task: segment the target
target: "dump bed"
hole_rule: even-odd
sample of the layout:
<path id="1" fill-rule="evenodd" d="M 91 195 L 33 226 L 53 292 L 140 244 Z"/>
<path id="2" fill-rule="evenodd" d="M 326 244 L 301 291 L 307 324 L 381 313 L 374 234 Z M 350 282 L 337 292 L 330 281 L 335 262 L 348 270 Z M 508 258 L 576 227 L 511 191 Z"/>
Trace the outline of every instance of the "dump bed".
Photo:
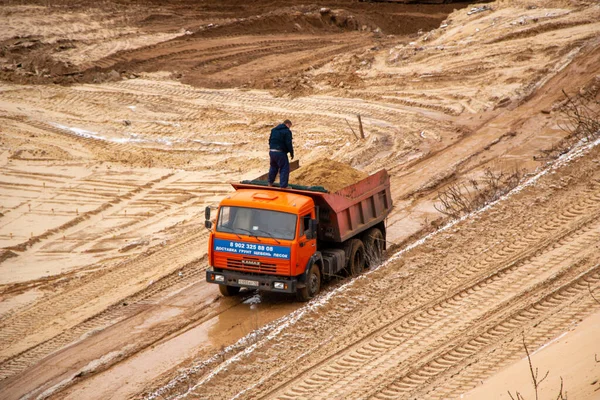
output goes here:
<path id="1" fill-rule="evenodd" d="M 323 241 L 334 242 L 342 242 L 353 237 L 384 220 L 391 210 L 392 204 L 390 189 L 390 181 L 388 172 L 384 169 L 334 193 L 330 193 L 321 187 L 314 188 L 292 185 L 285 189 L 274 187 L 269 187 L 270 190 L 292 192 L 311 197 L 319 208 L 318 239 Z M 266 182 L 257 180 L 231 184 L 236 189 L 264 188 Z"/>

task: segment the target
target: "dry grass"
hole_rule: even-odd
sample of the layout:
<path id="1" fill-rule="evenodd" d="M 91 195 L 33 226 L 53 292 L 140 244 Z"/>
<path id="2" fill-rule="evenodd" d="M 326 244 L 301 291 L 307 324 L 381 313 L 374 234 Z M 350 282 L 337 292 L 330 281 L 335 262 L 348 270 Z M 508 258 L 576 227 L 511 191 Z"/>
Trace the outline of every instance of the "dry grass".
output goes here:
<path id="1" fill-rule="evenodd" d="M 498 199 L 518 185 L 523 176 L 523 170 L 516 168 L 510 172 L 502 171 L 496 172 L 488 168 L 485 170 L 483 178 L 479 180 L 472 179 L 466 182 L 456 182 L 452 183 L 438 193 L 438 203 L 434 204 L 436 210 L 445 215 L 455 219 L 481 208 L 487 204 Z"/>
<path id="2" fill-rule="evenodd" d="M 575 96 L 570 96 L 563 90 L 565 98 L 556 108 L 558 112 L 560 120 L 558 124 L 561 129 L 567 133 L 567 136 L 551 148 L 542 152 L 544 155 L 542 158 L 554 159 L 565 153 L 577 143 L 581 141 L 590 141 L 600 137 L 600 79 L 595 79 L 597 80 L 587 87 L 582 89 Z"/>
<path id="3" fill-rule="evenodd" d="M 594 90 L 586 90 L 582 91 L 572 98 L 564 90 L 562 91 L 566 99 L 560 109 L 563 120 L 560 124 L 561 129 L 567 132 L 573 137 L 578 140 L 585 139 L 589 141 L 600 135 L 600 102 L 596 97 L 598 93 L 598 89 Z"/>

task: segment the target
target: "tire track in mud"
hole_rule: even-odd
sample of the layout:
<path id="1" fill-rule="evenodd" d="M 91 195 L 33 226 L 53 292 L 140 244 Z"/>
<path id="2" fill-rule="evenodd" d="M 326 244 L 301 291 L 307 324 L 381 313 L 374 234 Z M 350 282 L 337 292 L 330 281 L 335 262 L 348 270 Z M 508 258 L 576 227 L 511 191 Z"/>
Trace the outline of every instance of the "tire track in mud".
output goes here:
<path id="1" fill-rule="evenodd" d="M 268 395 L 283 398 L 307 397 L 312 398 L 331 398 L 342 393 L 355 398 L 369 398 L 375 394 L 351 389 L 365 384 L 363 378 L 368 370 L 368 387 L 389 386 L 416 389 L 437 370 L 428 363 L 424 363 L 422 372 L 414 367 L 422 360 L 421 348 L 431 348 L 437 344 L 446 347 L 455 340 L 470 336 L 472 331 L 483 324 L 489 330 L 496 326 L 491 322 L 516 307 L 512 304 L 518 299 L 526 308 L 537 301 L 527 300 L 548 289 L 555 279 L 562 284 L 557 291 L 573 285 L 584 278 L 569 280 L 574 273 L 570 271 L 574 263 L 598 251 L 594 247 L 600 242 L 600 221 L 597 213 L 587 224 L 561 239 L 558 248 L 551 244 L 542 250 L 536 249 L 537 254 L 530 258 L 525 251 L 525 257 L 457 292 L 440 302 L 418 309 L 386 326 L 383 330 L 378 330 L 324 363 L 315 371 L 311 370 L 310 375 L 302 380 L 288 383 L 293 388 Z M 456 361 L 475 353 L 471 351 L 452 349 L 447 358 L 436 363 L 452 368 Z M 591 281 L 596 285 L 600 279 L 599 266 L 594 265 L 591 269 Z M 404 370 L 408 370 L 406 379 L 398 378 Z M 535 282 L 541 275 L 550 277 L 541 282 Z M 491 340 L 486 335 L 482 344 L 488 344 Z M 522 324 L 517 324 L 514 330 L 519 331 Z M 469 314 L 469 320 L 460 319 Z M 468 340 L 477 342 L 477 336 Z M 393 382 L 385 384 L 386 379 Z M 432 356 L 430 351 L 425 357 Z M 565 278 L 566 282 L 562 282 L 560 278 Z"/>
<path id="2" fill-rule="evenodd" d="M 597 249 L 600 243 L 600 189 L 597 178 L 564 193 L 554 202 L 542 202 L 535 213 L 527 213 L 511 221 L 510 228 L 506 233 L 488 232 L 486 242 L 475 242 L 439 267 L 435 284 L 424 281 L 399 294 L 390 291 L 384 301 L 373 305 L 361 314 L 360 322 L 320 343 L 316 342 L 296 359 L 293 350 L 287 360 L 271 369 L 270 373 L 262 373 L 258 383 L 240 376 L 236 379 L 238 388 L 248 388 L 236 395 L 245 398 L 298 397 L 330 398 L 347 390 L 350 398 L 366 398 L 397 382 L 384 380 L 390 376 L 402 376 L 401 371 L 416 372 L 409 367 L 422 364 L 422 374 L 433 377 L 426 345 L 427 340 L 444 350 L 443 344 L 452 339 L 456 348 L 467 334 L 469 343 L 474 340 L 491 343 L 476 336 L 468 336 L 470 327 L 475 326 L 481 333 L 494 327 L 505 332 L 502 322 L 515 316 L 520 323 L 513 333 L 517 335 L 524 327 L 542 326 L 557 310 L 546 304 L 556 304 L 556 299 L 573 290 L 584 300 L 588 281 L 596 287 L 599 278 Z M 541 307 L 550 307 L 551 312 L 537 322 L 524 326 L 529 320 L 518 316 L 530 308 L 534 311 Z M 566 327 L 563 319 L 535 337 L 542 341 Z M 572 308 L 568 301 L 563 308 L 573 319 L 587 315 L 593 308 Z M 499 222 L 505 220 L 503 207 L 489 209 L 486 216 Z M 217 378 L 205 381 L 195 389 L 210 395 Z M 361 296 L 380 291 L 388 286 L 373 282 Z M 474 362 L 459 364 L 464 357 L 450 363 L 448 368 L 467 369 Z M 473 310 L 477 313 L 468 321 L 460 322 L 460 318 Z M 385 356 L 391 350 L 397 355 L 411 357 L 407 360 Z M 492 363 L 494 367 L 509 362 L 509 357 Z M 237 368 L 228 368 L 226 375 L 241 373 Z M 367 387 L 353 391 L 354 381 Z M 434 384 L 448 388 L 442 378 Z M 511 354 L 517 354 L 520 350 L 517 343 Z M 465 227 L 468 234 L 472 222 L 467 221 Z M 456 234 L 457 227 L 442 236 Z M 453 325 L 459 326 L 458 331 L 449 331 Z M 395 349 L 408 341 L 407 348 Z M 549 292 L 553 293 L 546 303 L 545 297 Z M 410 345 L 416 347 L 410 355 Z"/>
<path id="3" fill-rule="evenodd" d="M 404 371 L 383 389 L 378 389 L 369 395 L 376 399 L 386 399 L 413 396 L 420 398 L 443 398 L 454 397 L 476 386 L 480 380 L 484 379 L 508 362 L 523 358 L 524 351 L 518 337 L 528 328 L 526 340 L 536 346 L 544 345 L 548 339 L 564 331 L 566 327 L 598 308 L 588 293 L 588 286 L 598 288 L 600 281 L 600 263 L 590 267 L 588 263 L 587 269 L 579 278 L 560 286 L 549 294 L 535 302 L 526 304 L 509 317 L 499 322 L 493 320 L 479 328 L 478 334 L 466 334 L 454 338 L 451 349 L 420 360 L 416 367 L 411 368 L 405 365 Z M 445 383 L 449 379 L 457 379 L 456 375 L 461 379 L 457 382 Z M 481 352 L 487 356 L 482 358 Z"/>
<path id="4" fill-rule="evenodd" d="M 156 55 L 146 58 L 140 60 L 135 64 L 142 66 L 151 63 L 158 63 L 164 61 L 171 61 L 176 58 L 182 56 L 189 56 L 196 53 L 200 57 L 206 54 L 213 55 L 220 52 L 234 51 L 241 48 L 263 46 L 269 46 L 274 44 L 291 43 L 298 43 L 310 41 L 313 38 L 308 38 L 303 40 L 294 39 L 286 40 L 258 40 L 254 41 L 250 40 L 215 46 L 203 47 L 199 45 L 196 47 L 183 50 L 176 50 L 178 46 L 172 46 L 172 43 L 159 43 L 154 45 L 146 46 L 142 49 L 137 49 L 122 51 L 115 55 L 97 61 L 95 65 L 101 68 L 107 68 L 122 63 L 128 63 L 135 59 L 139 60 L 138 53 L 142 57 L 145 53 L 154 54 L 162 50 L 165 54 Z M 187 44 L 183 47 L 192 47 Z M 221 37 L 218 41 L 222 41 Z"/>
<path id="5" fill-rule="evenodd" d="M 180 164 L 178 163 L 170 163 L 168 159 L 176 159 L 178 153 L 163 149 L 169 147 L 167 139 L 159 135 L 153 143 L 149 141 L 150 147 L 139 146 L 135 142 L 135 138 L 119 137 L 114 138 L 92 137 L 88 137 L 76 134 L 66 129 L 62 129 L 42 122 L 34 121 L 28 121 L 28 124 L 35 127 L 58 135 L 70 141 L 82 144 L 88 151 L 102 155 L 109 161 L 120 160 L 137 161 L 148 167 L 152 167 L 152 160 L 149 151 L 162 151 L 161 159 L 166 166 Z M 152 125 L 148 130 L 141 131 L 143 136 L 148 132 L 155 134 L 161 131 L 161 128 L 156 129 L 156 125 Z M 87 122 L 77 121 L 74 126 L 84 126 L 90 123 L 95 124 L 93 121 Z M 201 153 L 194 149 L 184 149 L 181 151 L 189 151 L 197 154 Z M 115 98 L 106 100 L 110 103 Z M 96 115 L 92 110 L 90 115 Z"/>
<path id="6" fill-rule="evenodd" d="M 316 45 L 309 43 L 300 43 L 298 44 L 286 44 L 264 48 L 260 48 L 223 55 L 196 62 L 190 71 L 195 72 L 208 69 L 206 67 L 211 66 L 214 71 L 207 71 L 208 74 L 222 72 L 256 60 L 266 55 L 275 55 L 292 52 L 306 51 L 314 48 Z M 227 67 L 221 68 L 214 64 L 223 62 L 228 63 Z M 233 62 L 239 60 L 242 61 L 235 64 Z"/>
<path id="7" fill-rule="evenodd" d="M 38 303 L 29 308 L 7 318 L 1 322 L 0 338 L 5 345 L 3 354 L 10 354 L 5 344 L 13 344 L 20 338 L 26 337 L 40 321 L 48 320 L 70 308 L 74 308 L 106 293 L 106 289 L 113 287 L 115 282 L 131 280 L 145 270 L 157 265 L 175 264 L 169 273 L 150 285 L 108 306 L 98 313 L 72 326 L 65 328 L 61 333 L 30 346 L 24 350 L 6 357 L 0 363 L 0 381 L 18 373 L 55 351 L 82 338 L 89 333 L 113 324 L 145 309 L 148 301 L 153 297 L 167 290 L 173 290 L 182 285 L 187 285 L 191 279 L 199 277 L 206 270 L 205 256 L 195 260 L 193 248 L 205 248 L 208 234 L 204 231 L 192 235 L 164 250 L 159 250 L 152 254 L 140 256 L 133 260 L 122 263 L 92 281 Z M 183 260 L 187 262 L 181 267 Z M 127 303 L 127 307 L 122 306 Z"/>
<path id="8" fill-rule="evenodd" d="M 65 230 L 73 228 L 87 221 L 92 217 L 115 206 L 122 206 L 121 203 L 130 201 L 138 197 L 142 196 L 153 188 L 157 184 L 172 177 L 174 173 L 170 173 L 137 187 L 122 195 L 116 196 L 105 196 L 107 201 L 103 202 L 98 208 L 84 213 L 55 228 L 47 230 L 43 233 L 32 237 L 26 241 L 17 245 L 5 248 L 11 250 L 26 251 L 33 246 L 33 245 L 65 231 Z M 79 191 L 76 189 L 69 189 L 69 193 L 76 193 L 78 200 L 88 194 L 96 201 L 99 194 L 87 191 Z M 61 195 L 59 190 L 58 195 Z M 0 324 L 2 320 L 0 317 Z"/>
<path id="9" fill-rule="evenodd" d="M 167 165 L 182 164 L 177 159 L 179 152 L 189 152 L 195 155 L 206 154 L 214 154 L 214 149 L 189 146 L 190 132 L 197 129 L 197 120 L 202 120 L 205 108 L 180 99 L 172 99 L 159 93 L 150 95 L 135 93 L 124 94 L 114 90 L 95 90 L 84 87 L 72 94 L 63 97 L 49 109 L 66 114 L 71 107 L 70 103 L 77 103 L 79 108 L 86 111 L 85 116 L 107 115 L 100 111 L 97 104 L 101 99 L 104 103 L 116 105 L 114 111 L 108 115 L 114 116 L 111 134 L 105 137 L 105 131 L 93 132 L 95 126 L 106 125 L 107 121 L 86 117 L 61 123 L 67 126 L 63 128 L 55 124 L 33 120 L 26 121 L 29 126 L 67 138 L 73 142 L 82 144 L 89 152 L 104 154 L 109 160 L 115 157 L 129 159 L 133 157 L 140 162 L 151 163 L 152 159 L 146 151 L 161 151 L 160 158 Z M 152 110 L 154 121 L 145 121 L 135 122 L 135 128 L 125 128 L 122 122 L 128 115 L 125 106 L 132 103 L 142 105 Z M 91 129 L 88 136 L 71 131 L 71 127 Z M 176 116 L 184 114 L 184 120 Z M 173 159 L 175 163 L 164 161 Z M 161 110 L 160 114 L 153 110 Z M 180 146 L 174 149 L 172 145 Z M 121 133 L 115 136 L 112 133 Z M 131 134 L 131 129 L 135 134 Z"/>
<path id="10" fill-rule="evenodd" d="M 295 64 L 300 65 L 304 63 L 310 64 L 312 68 L 316 69 L 321 67 L 331 60 L 331 58 L 339 55 L 340 54 L 348 53 L 369 47 L 362 43 L 349 44 L 335 43 L 331 43 L 327 48 L 333 47 L 333 49 L 326 51 L 322 48 L 315 49 L 315 53 L 309 56 L 296 59 Z M 289 67 L 271 68 L 270 73 L 276 72 L 283 74 L 289 70 Z M 315 61 L 315 56 L 319 58 Z M 309 48 L 304 50 L 311 50 Z M 303 49 L 298 51 L 304 51 Z"/>
<path id="11" fill-rule="evenodd" d="M 12 347 L 27 338 L 28 333 L 35 333 L 35 326 L 42 326 L 41 330 L 48 329 L 56 313 L 67 312 L 90 301 L 103 292 L 103 288 L 115 288 L 114 282 L 122 282 L 135 279 L 138 275 L 135 271 L 160 271 L 171 265 L 170 270 L 189 259 L 197 248 L 205 250 L 207 233 L 201 232 L 181 242 L 193 241 L 185 246 L 183 250 L 167 250 L 167 255 L 163 257 L 159 256 L 162 250 L 151 249 L 141 254 L 131 261 L 121 262 L 107 271 L 97 270 L 90 273 L 90 277 L 86 277 L 82 287 L 45 298 L 29 307 L 24 307 L 9 311 L 0 317 L 0 347 L 3 357 L 0 366 L 0 381 L 14 375 L 40 360 L 47 355 L 77 340 L 87 333 L 102 329 L 108 325 L 144 310 L 139 301 L 140 294 L 124 301 L 133 305 L 126 308 L 121 307 L 121 297 L 112 297 L 117 302 L 103 311 L 71 327 L 67 326 L 63 331 L 51 337 L 46 332 L 36 339 L 27 341 L 16 349 L 18 353 L 14 353 Z M 134 208 L 140 206 L 162 204 L 162 208 L 155 213 L 155 218 L 165 218 L 198 201 L 204 202 L 203 198 L 219 191 L 228 192 L 220 188 L 224 184 L 216 178 L 212 181 L 186 181 L 186 175 L 170 173 L 135 188 L 124 195 L 116 197 L 111 195 L 105 207 Z M 186 282 L 190 277 L 187 264 L 181 271 L 182 275 L 173 276 L 173 273 L 160 281 L 139 292 L 146 298 L 157 292 L 159 287 L 163 289 L 176 285 L 178 281 Z M 148 217 L 126 226 L 119 226 L 108 234 L 103 231 L 99 232 L 104 236 L 95 236 L 90 239 L 88 234 L 84 235 L 91 244 L 101 243 L 103 238 L 113 236 L 124 229 L 126 232 L 148 223 Z M 114 182 L 91 176 L 80 181 L 80 186 L 89 188 L 104 187 L 112 189 L 110 194 L 116 192 Z M 72 235 L 81 234 L 81 230 L 93 226 L 94 222 L 86 213 L 77 224 L 71 222 L 67 230 Z M 44 247 L 49 243 L 34 246 L 27 250 L 45 253 Z M 128 189 L 132 187 L 129 183 L 118 182 L 116 186 Z M 194 269 L 194 278 L 206 269 L 204 265 L 200 270 Z M 215 190 L 204 193 L 200 188 L 204 185 Z M 27 281 L 24 285 L 28 287 L 36 282 Z M 181 195 L 185 195 L 186 202 L 181 202 Z M 168 247 L 181 248 L 177 243 Z M 190 193 L 194 189 L 199 192 L 195 194 Z M 19 290 L 18 285 L 13 285 L 15 290 Z M 181 185 L 186 189 L 177 189 Z M 53 239 L 49 234 L 46 239 Z M 38 344 L 35 340 L 42 340 Z"/>
<path id="12" fill-rule="evenodd" d="M 267 94 L 198 89 L 180 84 L 166 84 L 145 81 L 141 82 L 124 81 L 104 86 L 114 87 L 125 92 L 119 95 L 131 97 L 129 101 L 137 98 L 152 102 L 160 101 L 160 96 L 167 96 L 177 102 L 181 109 L 189 109 L 198 114 L 208 105 L 214 105 L 233 112 L 240 112 L 239 105 L 243 104 L 245 113 L 270 114 L 273 110 L 280 109 L 299 115 L 314 114 L 315 109 L 321 110 L 321 118 L 330 119 L 324 125 L 334 125 L 347 118 L 360 114 L 364 116 L 364 123 L 368 125 L 375 123 L 383 123 L 387 126 L 392 127 L 402 122 L 403 115 L 418 113 L 415 108 L 396 104 L 384 103 L 379 103 L 363 100 L 322 97 L 304 97 L 291 100 L 273 97 Z M 421 124 L 441 124 L 450 129 L 450 121 L 444 121 L 423 116 Z M 114 92 L 102 88 L 98 96 L 113 96 Z"/>
<path id="13" fill-rule="evenodd" d="M 5 315 L 0 318 L 0 354 L 2 358 L 13 355 L 11 350 L 7 350 L 14 346 L 18 339 L 22 340 L 27 336 L 27 332 L 33 331 L 33 327 L 50 323 L 58 312 L 67 312 L 71 309 L 86 303 L 103 291 L 102 287 L 111 288 L 115 285 L 109 281 L 119 275 L 118 281 L 126 281 L 127 277 L 135 279 L 136 275 L 135 271 L 141 270 L 149 275 L 162 269 L 159 261 L 154 262 L 155 267 L 154 272 L 150 266 L 145 270 L 142 265 L 135 265 L 135 258 L 133 267 L 129 266 L 130 262 L 126 262 L 119 264 L 111 270 L 104 272 L 95 281 L 94 277 L 79 288 L 48 298 L 14 314 Z M 94 211 L 90 215 L 84 214 L 56 229 L 50 230 L 39 237 L 34 238 L 23 244 L 24 250 L 33 244 L 49 238 L 58 233 L 62 233 L 66 229 L 80 229 L 82 222 L 89 220 L 90 216 L 116 206 L 123 208 L 127 205 L 121 204 L 124 200 L 128 204 L 144 198 L 148 194 L 176 179 L 175 174 L 171 173 L 136 188 L 125 194 L 112 199 Z M 206 236 L 204 232 L 198 235 L 193 235 L 182 243 L 194 239 L 204 241 Z M 168 254 L 176 254 L 176 250 L 171 250 Z M 167 260 L 173 262 L 177 257 L 170 259 L 167 256 Z M 181 253 L 185 256 L 189 257 L 188 253 Z M 27 350 L 23 348 L 19 351 Z M 143 272 L 140 276 L 144 276 Z"/>
<path id="14" fill-rule="evenodd" d="M 539 292 L 544 292 L 554 283 L 552 278 L 521 291 L 515 297 L 503 302 L 497 303 L 505 294 L 501 292 L 505 284 L 504 277 L 495 276 L 490 280 L 468 290 L 472 293 L 460 293 L 452 297 L 450 301 L 439 304 L 422 312 L 412 320 L 404 321 L 351 352 L 344 360 L 343 366 L 351 366 L 343 378 L 322 393 L 325 398 L 333 391 L 343 390 L 361 398 L 373 397 L 373 393 L 350 390 L 354 386 L 360 386 L 360 377 L 366 367 L 377 377 L 369 381 L 371 387 L 393 387 L 400 392 L 408 388 L 415 390 L 432 376 L 454 366 L 455 362 L 475 353 L 477 346 L 485 345 L 498 338 L 500 332 L 489 332 L 497 327 L 510 325 L 517 333 L 523 326 L 515 321 L 496 323 L 499 314 L 504 318 L 505 309 L 511 310 L 515 299 L 524 302 Z M 411 354 L 411 347 L 416 343 L 430 349 L 439 344 L 444 351 L 450 350 L 432 361 L 423 363 L 421 354 Z M 451 326 L 458 331 L 447 335 L 447 319 L 466 313 L 473 319 L 472 324 L 464 326 L 450 322 Z M 598 281 L 598 265 L 594 265 L 592 269 L 594 284 Z M 480 304 L 500 304 L 490 310 Z M 516 317 L 510 317 L 524 323 L 519 317 L 525 311 L 519 311 Z M 573 282 L 567 280 L 566 286 L 560 286 L 561 290 L 571 286 Z M 490 290 L 495 290 L 496 299 L 488 296 Z M 457 347 L 455 340 L 466 341 Z M 338 365 L 328 367 L 339 371 Z M 425 359 L 432 357 L 430 350 Z M 385 394 L 375 398 L 387 398 Z M 361 365 L 364 360 L 371 358 L 365 364 Z M 511 289 L 515 286 L 524 286 L 513 283 Z M 492 318 L 484 318 L 491 313 Z M 439 337 L 444 330 L 446 335 Z M 474 335 L 473 331 L 484 336 Z M 478 295 L 478 290 L 485 290 Z M 485 333 L 481 334 L 482 325 Z M 377 382 L 378 378 L 385 383 Z M 521 277 L 515 276 L 515 281 Z M 532 319 L 529 313 L 527 319 Z M 526 306 L 533 303 L 526 302 Z M 310 386 L 310 379 L 306 386 Z M 583 285 L 582 290 L 588 286 Z M 483 322 L 477 321 L 481 318 Z"/>
<path id="15" fill-rule="evenodd" d="M 265 40 L 244 42 L 226 45 L 210 47 L 206 49 L 192 49 L 179 51 L 143 60 L 138 65 L 143 65 L 165 61 L 172 62 L 180 57 L 184 58 L 181 62 L 185 62 L 185 56 L 191 56 L 196 53 L 198 57 L 192 58 L 193 62 L 192 70 L 197 69 L 204 65 L 218 61 L 223 61 L 234 60 L 237 58 L 244 58 L 246 55 L 258 53 L 268 53 L 272 50 L 275 55 L 280 50 L 302 48 L 308 46 L 312 49 L 316 45 L 311 40 Z"/>
<path id="16" fill-rule="evenodd" d="M 135 190 L 133 195 L 129 195 L 126 202 L 117 203 L 111 202 L 113 205 L 108 218 L 117 216 L 122 210 L 131 212 L 125 214 L 132 220 L 120 224 L 116 222 L 111 227 L 107 227 L 105 232 L 99 234 L 92 232 L 92 237 L 87 233 L 85 229 L 93 229 L 97 220 L 89 220 L 84 224 L 62 233 L 68 239 L 77 240 L 77 237 L 85 236 L 88 240 L 84 243 L 79 243 L 77 247 L 70 247 L 69 252 L 73 251 L 78 247 L 80 252 L 90 251 L 95 246 L 106 240 L 125 233 L 130 233 L 135 237 L 136 230 L 169 217 L 180 212 L 202 198 L 198 196 L 185 191 L 178 193 L 184 196 L 185 201 L 174 199 L 169 187 L 181 179 L 181 173 L 169 173 L 158 180 L 154 180 L 151 187 L 147 184 L 142 187 L 149 189 L 142 191 Z M 83 182 L 93 183 L 94 187 L 106 182 L 100 181 L 93 181 L 89 179 Z M 153 210 L 142 213 L 134 213 L 138 206 L 145 210 L 149 208 Z M 38 250 L 45 252 L 50 243 Z"/>
<path id="17" fill-rule="evenodd" d="M 216 72 L 220 72 L 246 64 L 260 58 L 280 54 L 288 54 L 302 51 L 315 50 L 314 55 L 301 61 L 311 61 L 315 65 L 324 63 L 330 56 L 362 47 L 370 47 L 371 43 L 365 43 L 365 37 L 354 38 L 350 40 L 346 37 L 326 35 L 316 40 L 314 36 L 304 36 L 294 35 L 288 38 L 266 40 L 262 37 L 240 36 L 235 35 L 203 40 L 185 38 L 183 42 L 179 38 L 136 49 L 122 51 L 95 62 L 93 67 L 88 67 L 75 73 L 83 73 L 86 69 L 99 68 L 103 70 L 113 69 L 151 71 L 170 69 L 165 63 L 175 63 L 181 66 L 179 70 L 193 72 L 210 65 Z M 230 39 L 237 42 L 212 46 L 210 42 L 221 42 Z M 335 49 L 325 52 L 319 51 L 331 47 Z M 288 66 L 276 69 L 278 71 L 287 70 Z M 220 67 L 214 63 L 227 63 Z"/>

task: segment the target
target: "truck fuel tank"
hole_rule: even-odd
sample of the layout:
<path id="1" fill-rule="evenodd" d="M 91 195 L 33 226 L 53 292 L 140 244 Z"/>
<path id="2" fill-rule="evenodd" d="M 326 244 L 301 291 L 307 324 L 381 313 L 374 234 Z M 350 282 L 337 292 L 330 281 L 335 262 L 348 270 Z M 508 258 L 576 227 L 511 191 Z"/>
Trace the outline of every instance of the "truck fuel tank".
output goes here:
<path id="1" fill-rule="evenodd" d="M 334 276 L 345 267 L 345 251 L 342 249 L 329 248 L 321 251 L 323 262 L 323 274 L 327 276 Z"/>

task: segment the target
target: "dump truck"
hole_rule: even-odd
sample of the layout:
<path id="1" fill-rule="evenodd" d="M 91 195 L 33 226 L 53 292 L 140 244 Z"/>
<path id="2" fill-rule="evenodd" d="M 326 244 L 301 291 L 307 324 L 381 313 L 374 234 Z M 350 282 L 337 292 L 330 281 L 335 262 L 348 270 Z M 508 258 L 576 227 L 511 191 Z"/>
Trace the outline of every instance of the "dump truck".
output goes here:
<path id="1" fill-rule="evenodd" d="M 260 179 L 231 184 L 235 190 L 220 202 L 215 219 L 211 221 L 211 210 L 208 206 L 205 211 L 205 225 L 209 229 L 207 282 L 219 284 L 220 292 L 225 296 L 235 295 L 243 288 L 285 293 L 295 293 L 300 301 L 308 301 L 319 293 L 323 281 L 336 276 L 357 275 L 381 258 L 386 248 L 386 231 L 385 220 L 392 207 L 389 175 L 384 169 L 331 194 L 324 187 L 291 185 L 284 189 L 268 186 L 266 181 Z"/>

